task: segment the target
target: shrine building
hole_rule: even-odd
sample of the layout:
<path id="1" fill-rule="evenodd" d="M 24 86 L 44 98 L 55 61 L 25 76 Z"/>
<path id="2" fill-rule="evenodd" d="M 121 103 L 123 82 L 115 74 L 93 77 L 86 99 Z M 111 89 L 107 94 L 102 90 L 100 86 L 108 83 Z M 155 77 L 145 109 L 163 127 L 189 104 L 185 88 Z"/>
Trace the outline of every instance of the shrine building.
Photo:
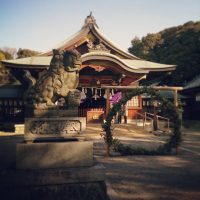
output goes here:
<path id="1" fill-rule="evenodd" d="M 24 71 L 28 70 L 34 78 L 38 79 L 47 69 L 49 67 L 52 56 L 52 49 L 67 50 L 76 49 L 81 54 L 82 64 L 79 74 L 79 84 L 78 88 L 82 93 L 81 103 L 79 107 L 79 116 L 86 117 L 88 123 L 91 122 L 100 122 L 106 114 L 110 106 L 123 96 L 123 92 L 116 86 L 138 86 L 140 80 L 145 79 L 147 74 L 151 72 L 168 72 L 175 69 L 175 65 L 169 65 L 146 61 L 122 50 L 112 42 L 106 38 L 99 28 L 93 16 L 89 15 L 85 20 L 83 27 L 79 31 L 50 50 L 37 56 L 11 60 L 2 61 L 2 64 L 19 80 L 21 84 L 15 87 L 2 86 L 0 89 L 4 91 L 5 96 L 3 95 L 0 96 L 1 118 L 2 120 L 18 118 L 16 116 L 23 116 L 24 109 L 23 94 L 29 86 L 24 77 Z M 135 112 L 142 109 L 142 101 L 141 97 L 134 97 L 132 100 L 128 101 L 126 106 L 128 119 L 134 118 Z M 11 92 L 11 89 L 16 92 Z"/>

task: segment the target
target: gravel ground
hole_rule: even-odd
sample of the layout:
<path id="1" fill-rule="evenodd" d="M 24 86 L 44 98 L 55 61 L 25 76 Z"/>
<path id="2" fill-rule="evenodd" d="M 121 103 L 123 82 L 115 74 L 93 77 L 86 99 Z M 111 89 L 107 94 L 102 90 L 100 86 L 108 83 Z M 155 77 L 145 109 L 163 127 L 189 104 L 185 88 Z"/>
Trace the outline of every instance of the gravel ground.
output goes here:
<path id="1" fill-rule="evenodd" d="M 101 163 L 106 167 L 106 174 L 108 186 L 108 192 L 111 198 L 117 200 L 200 200 L 200 127 L 196 125 L 183 130 L 183 142 L 179 150 L 179 154 L 171 156 L 121 156 L 105 157 L 105 146 L 102 139 L 97 136 L 89 138 L 94 140 L 95 144 L 94 147 L 96 160 Z M 157 136 L 136 128 L 130 125 L 123 125 L 121 126 L 116 126 L 114 135 L 124 143 L 131 144 L 135 146 L 142 146 L 148 148 L 154 148 L 166 140 L 167 136 L 165 135 Z M 87 128 L 92 132 L 93 127 L 97 132 L 97 127 L 92 126 Z"/>
<path id="2" fill-rule="evenodd" d="M 199 168 L 200 164 L 199 157 L 183 156 L 127 156 L 125 157 L 117 157 L 107 158 L 99 157 L 97 160 L 102 163 L 103 163 L 106 168 L 106 176 L 109 183 L 108 191 L 112 199 L 121 200 L 189 200 L 200 200 L 200 170 Z"/>

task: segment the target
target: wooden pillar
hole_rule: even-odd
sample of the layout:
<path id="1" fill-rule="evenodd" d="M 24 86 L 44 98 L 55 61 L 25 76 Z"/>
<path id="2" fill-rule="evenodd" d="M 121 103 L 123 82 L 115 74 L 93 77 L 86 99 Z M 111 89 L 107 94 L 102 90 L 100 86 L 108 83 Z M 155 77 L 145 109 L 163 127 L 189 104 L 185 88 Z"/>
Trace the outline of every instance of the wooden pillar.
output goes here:
<path id="1" fill-rule="evenodd" d="M 178 95 L 177 90 L 174 90 L 174 106 L 176 107 L 179 114 L 179 115 L 181 122 L 181 130 L 182 128 L 182 111 L 178 109 Z"/>
<path id="2" fill-rule="evenodd" d="M 106 97 L 106 115 L 107 117 L 110 107 L 110 100 L 109 102 L 110 98 L 110 89 L 105 89 Z"/>
<path id="3" fill-rule="evenodd" d="M 157 112 L 157 108 L 155 104 L 153 107 L 153 130 L 156 131 L 158 130 L 158 123 Z"/>
<path id="4" fill-rule="evenodd" d="M 177 90 L 174 90 L 174 106 L 177 107 L 178 107 L 178 97 Z"/>

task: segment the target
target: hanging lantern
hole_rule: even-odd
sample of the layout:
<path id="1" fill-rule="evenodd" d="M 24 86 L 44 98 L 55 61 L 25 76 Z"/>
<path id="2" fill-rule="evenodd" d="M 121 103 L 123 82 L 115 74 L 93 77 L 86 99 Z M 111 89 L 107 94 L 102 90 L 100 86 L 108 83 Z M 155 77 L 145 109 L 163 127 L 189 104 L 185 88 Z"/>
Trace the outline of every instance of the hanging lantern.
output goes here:
<path id="1" fill-rule="evenodd" d="M 81 101 L 87 98 L 87 97 L 85 93 L 85 88 L 82 88 L 81 97 Z"/>
<path id="2" fill-rule="evenodd" d="M 94 88 L 92 87 L 88 89 L 90 90 L 92 97 L 94 94 Z"/>
<path id="3" fill-rule="evenodd" d="M 87 99 L 86 98 L 86 97 L 85 93 L 81 92 L 81 100 Z"/>
<path id="4" fill-rule="evenodd" d="M 98 94 L 97 93 L 97 89 L 95 89 L 94 95 L 91 97 L 94 98 L 96 101 L 99 97 L 100 98 Z"/>
<path id="5" fill-rule="evenodd" d="M 99 95 L 101 98 L 102 94 L 102 90 L 100 88 L 100 93 Z"/>
<path id="6" fill-rule="evenodd" d="M 103 96 L 106 100 L 107 98 L 106 91 L 105 89 L 104 96 Z"/>
<path id="7" fill-rule="evenodd" d="M 109 99 L 112 99 L 113 93 L 112 95 L 112 90 L 111 91 L 110 93 L 109 97 L 110 95 Z"/>

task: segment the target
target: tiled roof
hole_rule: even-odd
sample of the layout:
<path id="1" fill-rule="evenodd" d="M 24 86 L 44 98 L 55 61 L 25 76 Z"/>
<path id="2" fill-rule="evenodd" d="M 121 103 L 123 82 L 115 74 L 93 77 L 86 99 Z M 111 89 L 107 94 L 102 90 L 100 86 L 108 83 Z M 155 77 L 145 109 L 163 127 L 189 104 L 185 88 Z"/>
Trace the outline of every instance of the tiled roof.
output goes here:
<path id="1" fill-rule="evenodd" d="M 89 39 L 87 38 L 88 34 L 92 32 L 92 33 L 102 44 L 106 46 L 114 52 L 103 56 L 102 52 L 97 52 L 95 53 L 100 60 L 101 58 L 110 59 L 117 63 L 126 70 L 131 72 L 142 73 L 147 73 L 150 71 L 171 71 L 175 69 L 176 65 L 169 65 L 152 62 L 147 61 L 139 58 L 129 53 L 124 51 L 115 45 L 115 44 L 105 37 L 98 27 L 94 18 L 91 14 L 86 18 L 84 25 L 80 31 L 79 31 L 71 37 L 65 40 L 48 51 L 39 55 L 39 56 L 32 57 L 12 60 L 6 60 L 1 62 L 6 66 L 23 68 L 28 67 L 43 68 L 49 66 L 52 54 L 52 50 L 53 48 L 61 50 L 68 50 L 74 48 L 78 46 L 84 42 L 88 42 Z M 82 57 L 86 57 L 86 54 L 92 58 L 92 53 L 87 53 L 82 55 Z"/>

